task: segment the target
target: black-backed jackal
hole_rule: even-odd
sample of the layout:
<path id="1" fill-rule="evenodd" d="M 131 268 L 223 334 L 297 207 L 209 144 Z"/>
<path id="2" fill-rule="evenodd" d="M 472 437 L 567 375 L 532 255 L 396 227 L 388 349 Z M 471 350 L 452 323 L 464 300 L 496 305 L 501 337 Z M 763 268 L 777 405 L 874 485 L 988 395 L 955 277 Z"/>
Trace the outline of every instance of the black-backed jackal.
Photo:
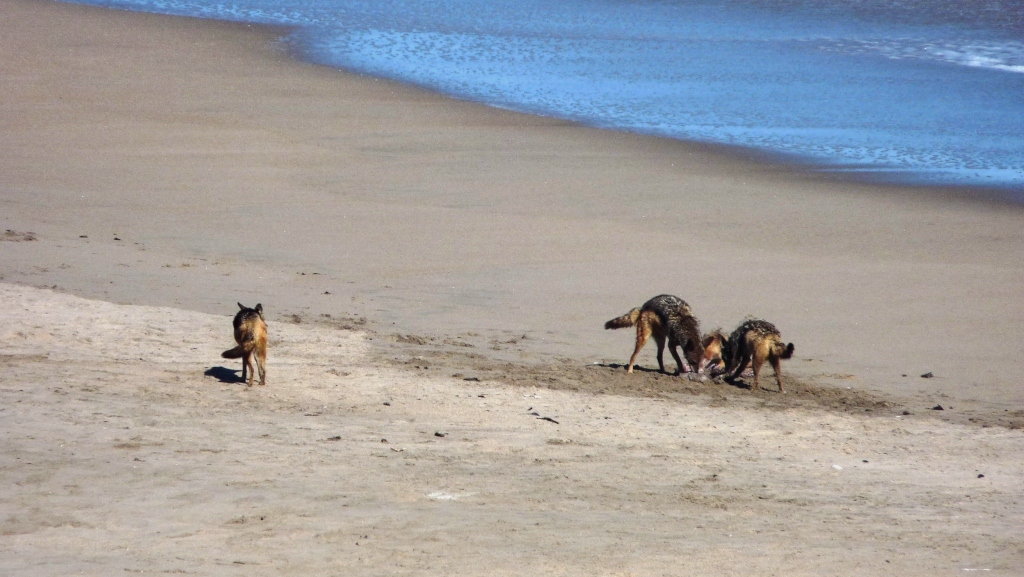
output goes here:
<path id="1" fill-rule="evenodd" d="M 702 336 L 702 346 L 704 347 L 703 360 L 706 370 L 712 373 L 716 371 L 720 372 L 724 369 L 726 362 L 723 356 L 723 351 L 729 338 L 720 329 L 716 329 Z"/>
<path id="2" fill-rule="evenodd" d="M 792 358 L 795 348 L 793 343 L 785 344 L 778 329 L 770 322 L 758 319 L 751 319 L 746 321 L 733 331 L 728 340 L 724 342 L 719 340 L 720 356 L 724 363 L 724 367 L 718 374 L 726 373 L 729 379 L 737 379 L 750 362 L 752 366 L 753 377 L 752 391 L 759 388 L 759 374 L 765 360 L 771 364 L 776 375 L 780 393 L 784 393 L 780 360 Z"/>
<path id="3" fill-rule="evenodd" d="M 257 304 L 254 308 L 248 308 L 237 302 L 240 309 L 233 319 L 234 338 L 238 345 L 234 348 L 223 352 L 222 357 L 228 359 L 243 358 L 242 378 L 244 382 L 248 373 L 248 386 L 252 387 L 254 375 L 252 364 L 253 356 L 259 375 L 261 386 L 265 385 L 265 367 L 267 347 L 267 328 L 263 316 L 263 310 L 261 304 Z"/>
<path id="4" fill-rule="evenodd" d="M 660 371 L 665 372 L 663 354 L 667 338 L 669 350 L 678 365 L 677 375 L 687 371 L 675 347 L 681 347 L 690 367 L 696 372 L 700 370 L 704 353 L 699 331 L 699 323 L 686 302 L 679 298 L 671 295 L 659 295 L 644 303 L 642 307 L 632 309 L 628 314 L 605 322 L 605 329 L 618 329 L 636 325 L 637 329 L 636 345 L 627 367 L 627 372 L 632 373 L 637 357 L 649 337 L 653 336 L 657 345 L 657 358 Z"/>

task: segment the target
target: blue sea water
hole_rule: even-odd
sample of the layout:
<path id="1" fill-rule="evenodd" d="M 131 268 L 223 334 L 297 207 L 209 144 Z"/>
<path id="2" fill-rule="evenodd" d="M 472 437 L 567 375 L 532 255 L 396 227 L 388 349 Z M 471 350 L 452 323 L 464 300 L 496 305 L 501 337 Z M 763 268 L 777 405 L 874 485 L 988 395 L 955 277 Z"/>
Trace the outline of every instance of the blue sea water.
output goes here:
<path id="1" fill-rule="evenodd" d="M 288 41 L 310 61 L 420 85 L 452 96 L 515 110 L 575 120 L 589 125 L 698 141 L 745 147 L 820 169 L 890 182 L 993 187 L 1024 203 L 1024 2 L 1013 0 L 433 0 L 74 0 L 78 3 L 188 16 L 292 26 Z"/>

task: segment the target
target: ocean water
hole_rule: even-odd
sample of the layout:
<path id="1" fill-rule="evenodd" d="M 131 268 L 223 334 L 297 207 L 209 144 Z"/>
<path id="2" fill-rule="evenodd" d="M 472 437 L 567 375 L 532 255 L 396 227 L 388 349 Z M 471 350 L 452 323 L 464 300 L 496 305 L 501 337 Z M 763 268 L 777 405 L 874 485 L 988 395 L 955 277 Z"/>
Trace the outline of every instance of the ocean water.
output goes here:
<path id="1" fill-rule="evenodd" d="M 1024 1 L 1007 0 L 421 0 L 72 0 L 78 3 L 196 17 L 284 25 L 294 30 L 286 40 L 310 61 L 419 85 L 459 98 L 508 109 L 574 120 L 588 125 L 747 148 L 816 169 L 889 182 L 996 188 L 1003 195 L 1024 203 Z"/>

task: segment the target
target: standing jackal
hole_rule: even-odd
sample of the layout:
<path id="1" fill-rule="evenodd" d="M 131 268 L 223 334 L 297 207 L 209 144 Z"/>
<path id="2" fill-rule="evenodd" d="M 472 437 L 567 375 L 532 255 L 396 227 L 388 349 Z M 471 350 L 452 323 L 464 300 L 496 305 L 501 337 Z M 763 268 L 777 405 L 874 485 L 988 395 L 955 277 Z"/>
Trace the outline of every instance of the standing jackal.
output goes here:
<path id="1" fill-rule="evenodd" d="M 780 360 L 792 358 L 795 348 L 793 343 L 784 343 L 778 330 L 772 323 L 758 319 L 749 319 L 734 330 L 726 342 L 721 343 L 721 357 L 725 364 L 723 373 L 732 373 L 726 378 L 737 379 L 748 364 L 752 362 L 753 378 L 752 391 L 759 388 L 759 372 L 766 360 L 771 364 L 776 375 L 780 393 L 784 393 Z"/>
<path id="2" fill-rule="evenodd" d="M 234 348 L 223 352 L 222 357 L 228 359 L 243 358 L 242 378 L 244 382 L 248 372 L 248 386 L 252 387 L 254 375 L 251 361 L 255 356 L 255 362 L 259 375 L 261 386 L 265 385 L 265 368 L 267 345 L 267 330 L 263 315 L 263 310 L 261 304 L 257 304 L 255 308 L 248 308 L 237 302 L 240 310 L 233 318 L 234 338 L 239 345 Z"/>
<path id="3" fill-rule="evenodd" d="M 677 374 L 685 373 L 684 364 L 676 350 L 677 346 L 682 348 L 689 365 L 694 372 L 699 371 L 702 363 L 703 351 L 699 330 L 699 323 L 686 302 L 679 298 L 671 295 L 659 295 L 649 300 L 639 308 L 635 308 L 625 315 L 605 322 L 605 329 L 616 329 L 637 325 L 636 345 L 626 371 L 632 374 L 633 368 L 640 351 L 652 335 L 657 343 L 657 358 L 660 371 L 665 372 L 663 354 L 667 336 L 669 349 L 678 366 Z"/>

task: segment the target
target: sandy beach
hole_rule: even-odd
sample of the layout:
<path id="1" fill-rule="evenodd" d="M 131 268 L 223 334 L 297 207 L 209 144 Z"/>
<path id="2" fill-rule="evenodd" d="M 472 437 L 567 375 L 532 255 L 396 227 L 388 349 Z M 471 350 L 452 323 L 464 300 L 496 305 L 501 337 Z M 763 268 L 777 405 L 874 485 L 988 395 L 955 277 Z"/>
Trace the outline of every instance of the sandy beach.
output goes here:
<path id="1" fill-rule="evenodd" d="M 119 574 L 128 571 L 196 574 L 721 575 L 1020 574 L 1024 568 L 1024 385 L 1024 297 L 1024 209 L 966 191 L 869 185 L 765 163 L 726 149 L 607 131 L 457 101 L 395 83 L 298 62 L 281 40 L 288 31 L 115 11 L 36 0 L 9 0 L 0 9 L 0 396 L 0 573 L 15 575 Z M 653 342 L 641 355 L 637 374 L 622 370 L 634 344 L 632 330 L 605 331 L 602 324 L 662 292 L 688 301 L 705 329 L 732 329 L 749 314 L 773 321 L 798 353 L 783 364 L 788 394 L 775 393 L 770 371 L 761 391 L 656 373 Z M 265 306 L 271 338 L 268 386 L 249 390 L 235 378 L 238 362 L 223 360 L 236 303 Z"/>

